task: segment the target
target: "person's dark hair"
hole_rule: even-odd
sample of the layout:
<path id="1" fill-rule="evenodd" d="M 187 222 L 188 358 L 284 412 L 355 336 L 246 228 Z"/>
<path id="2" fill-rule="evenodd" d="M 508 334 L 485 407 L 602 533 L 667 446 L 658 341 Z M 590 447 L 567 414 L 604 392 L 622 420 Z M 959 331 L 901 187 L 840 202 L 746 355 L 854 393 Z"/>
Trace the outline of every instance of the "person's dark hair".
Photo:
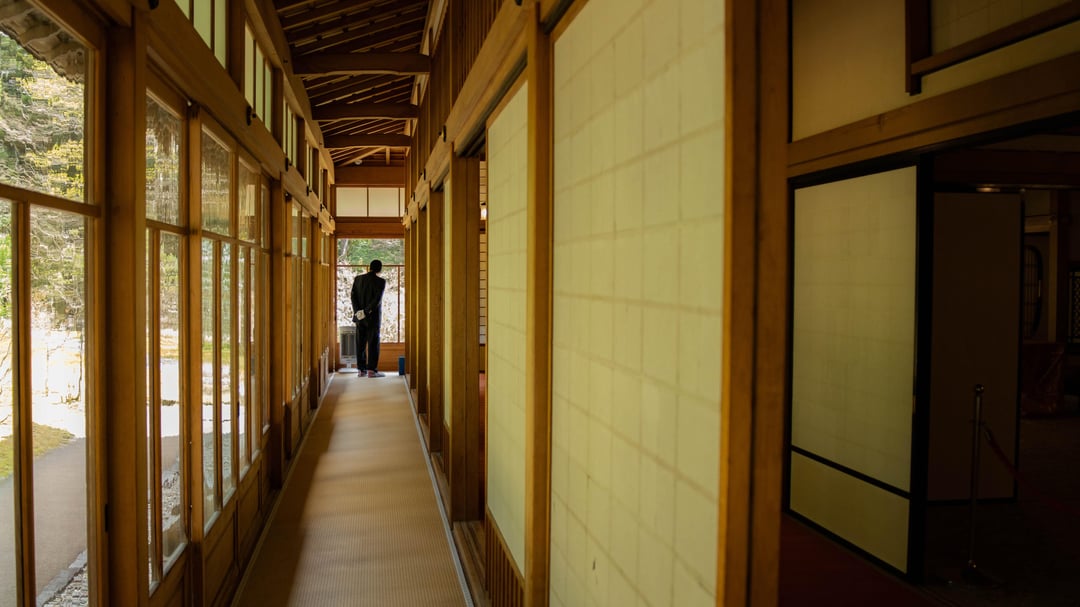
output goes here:
<path id="1" fill-rule="evenodd" d="M 382 269 L 382 264 L 380 260 L 374 260 L 370 263 L 369 270 L 374 273 L 378 273 Z"/>

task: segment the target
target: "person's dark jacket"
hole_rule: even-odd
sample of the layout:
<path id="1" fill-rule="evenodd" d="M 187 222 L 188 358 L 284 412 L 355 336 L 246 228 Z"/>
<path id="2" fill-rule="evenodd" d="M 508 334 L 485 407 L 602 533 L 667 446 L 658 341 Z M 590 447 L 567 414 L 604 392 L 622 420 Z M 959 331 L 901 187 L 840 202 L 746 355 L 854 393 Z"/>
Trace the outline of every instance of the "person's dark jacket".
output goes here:
<path id="1" fill-rule="evenodd" d="M 381 311 L 381 302 L 386 280 L 371 272 L 356 276 L 351 289 L 351 301 L 355 318 L 355 311 L 364 310 L 365 320 L 361 323 L 371 326 L 379 326 Z"/>

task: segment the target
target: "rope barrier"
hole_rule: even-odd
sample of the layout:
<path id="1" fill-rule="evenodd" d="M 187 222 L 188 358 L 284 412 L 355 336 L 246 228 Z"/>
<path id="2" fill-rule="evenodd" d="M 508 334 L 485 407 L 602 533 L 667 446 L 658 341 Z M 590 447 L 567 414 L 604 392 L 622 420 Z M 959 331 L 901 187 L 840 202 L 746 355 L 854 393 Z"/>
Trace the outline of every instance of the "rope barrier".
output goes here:
<path id="1" fill-rule="evenodd" d="M 1080 518 L 1080 508 L 1064 503 L 1041 490 L 1033 484 L 1016 469 L 994 437 L 993 433 L 987 425 L 983 422 L 982 427 L 991 450 L 1013 478 L 1028 490 L 1037 498 L 1064 514 Z"/>

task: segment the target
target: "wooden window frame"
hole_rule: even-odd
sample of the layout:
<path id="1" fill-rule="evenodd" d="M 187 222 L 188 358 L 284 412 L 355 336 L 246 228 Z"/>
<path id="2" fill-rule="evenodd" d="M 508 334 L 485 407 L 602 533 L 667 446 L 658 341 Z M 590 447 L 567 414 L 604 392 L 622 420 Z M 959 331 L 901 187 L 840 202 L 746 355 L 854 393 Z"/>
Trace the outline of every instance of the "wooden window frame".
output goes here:
<path id="1" fill-rule="evenodd" d="M 186 380 L 189 376 L 187 355 L 189 348 L 187 337 L 190 301 L 185 297 L 190 281 L 188 258 L 188 202 L 191 189 L 188 177 L 190 143 L 188 117 L 185 111 L 186 100 L 152 70 L 148 70 L 146 96 L 178 118 L 180 125 L 179 223 L 175 224 L 147 219 L 147 283 L 148 288 L 147 327 L 153 337 L 160 334 L 160 291 L 154 291 L 151 299 L 149 285 L 160 285 L 158 260 L 162 233 L 172 234 L 179 238 L 180 250 L 178 262 L 180 267 L 179 308 L 179 351 L 180 463 L 182 524 L 185 537 L 179 550 L 167 560 L 162 550 L 161 436 L 158 409 L 160 405 L 160 376 L 153 372 L 147 379 L 149 392 L 151 396 L 149 421 L 154 431 L 148 435 L 151 462 L 147 462 L 154 482 L 153 525 L 147 532 L 155 538 L 151 545 L 151 567 L 158 578 L 151 580 L 150 594 L 154 595 L 165 583 L 173 572 L 183 569 L 182 562 L 192 541 L 191 508 L 190 428 L 188 423 L 191 387 Z M 152 338 L 148 343 L 148 369 L 157 369 L 160 365 L 160 343 Z"/>
<path id="2" fill-rule="evenodd" d="M 955 46 L 935 53 L 932 48 L 931 35 L 931 0 L 906 0 L 905 6 L 906 22 L 906 91 L 912 95 L 921 93 L 921 81 L 924 76 L 947 68 L 1080 20 L 1080 0 L 1073 0 Z"/>

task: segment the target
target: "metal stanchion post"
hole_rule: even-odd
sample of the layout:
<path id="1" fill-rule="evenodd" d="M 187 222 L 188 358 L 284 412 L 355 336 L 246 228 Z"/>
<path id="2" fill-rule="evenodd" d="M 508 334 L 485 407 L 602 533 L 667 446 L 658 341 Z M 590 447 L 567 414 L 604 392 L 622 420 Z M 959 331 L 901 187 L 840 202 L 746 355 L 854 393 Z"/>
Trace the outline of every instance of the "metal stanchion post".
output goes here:
<path id="1" fill-rule="evenodd" d="M 974 406 L 972 432 L 972 451 L 970 485 L 970 510 L 968 558 L 965 572 L 972 573 L 978 569 L 974 558 L 976 534 L 976 519 L 979 485 L 980 431 L 981 427 L 982 399 L 984 388 L 983 384 L 975 384 L 974 389 Z"/>
<path id="2" fill-rule="evenodd" d="M 979 491 L 980 454 L 981 432 L 983 428 L 982 413 L 982 397 L 985 390 L 983 384 L 975 384 L 974 389 L 974 407 L 972 423 L 972 451 L 970 489 L 970 514 L 968 559 L 962 575 L 968 583 L 979 586 L 995 587 L 1000 583 L 978 567 L 975 560 L 976 526 L 976 519 Z"/>

